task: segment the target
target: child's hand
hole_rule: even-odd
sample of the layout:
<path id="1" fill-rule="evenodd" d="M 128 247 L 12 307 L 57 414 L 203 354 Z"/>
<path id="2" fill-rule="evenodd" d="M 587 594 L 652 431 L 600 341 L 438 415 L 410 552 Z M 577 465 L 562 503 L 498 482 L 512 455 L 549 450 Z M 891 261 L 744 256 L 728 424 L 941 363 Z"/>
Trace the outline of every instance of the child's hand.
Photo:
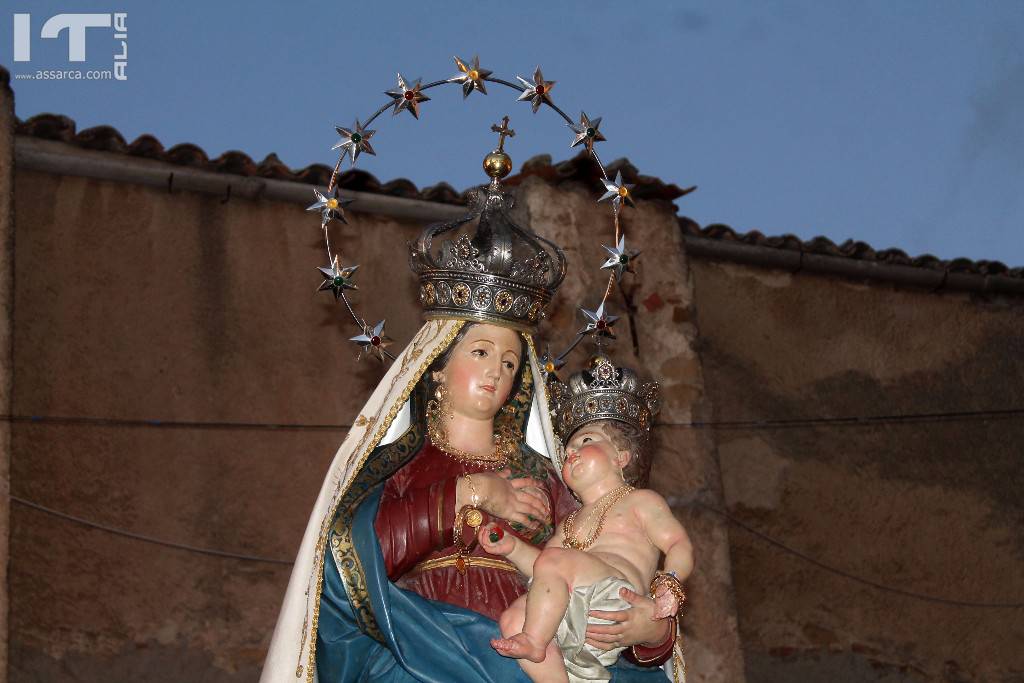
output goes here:
<path id="1" fill-rule="evenodd" d="M 483 550 L 491 554 L 498 555 L 507 555 L 513 551 L 515 547 L 516 541 L 515 537 L 510 534 L 505 532 L 501 527 L 494 523 L 490 523 L 481 527 L 478 532 L 478 540 L 480 545 Z"/>
<path id="2" fill-rule="evenodd" d="M 677 615 L 679 607 L 679 603 L 675 594 L 664 584 L 659 584 L 656 589 L 655 600 L 655 611 L 652 617 L 655 620 Z"/>

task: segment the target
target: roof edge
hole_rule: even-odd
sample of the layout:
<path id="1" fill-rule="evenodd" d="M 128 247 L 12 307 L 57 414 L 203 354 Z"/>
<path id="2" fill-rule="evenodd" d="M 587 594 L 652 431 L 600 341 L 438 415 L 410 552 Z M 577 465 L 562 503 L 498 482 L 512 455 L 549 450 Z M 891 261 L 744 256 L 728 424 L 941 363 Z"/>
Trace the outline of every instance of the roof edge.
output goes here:
<path id="1" fill-rule="evenodd" d="M 67 143 L 81 148 L 161 161 L 210 172 L 271 179 L 326 186 L 329 182 L 334 169 L 324 164 L 312 164 L 297 170 L 290 169 L 273 152 L 258 163 L 242 151 L 227 151 L 213 159 L 199 146 L 189 143 L 175 145 L 168 149 L 153 135 L 143 134 L 130 143 L 113 126 L 99 126 L 78 131 L 74 120 L 64 115 L 42 113 L 15 124 L 16 135 Z M 386 195 L 396 197 L 463 206 L 467 204 L 469 193 L 475 191 L 476 185 L 460 193 L 446 182 L 420 189 L 407 178 L 382 182 L 365 170 L 351 169 L 339 173 L 337 184 L 343 190 Z M 505 179 L 504 183 L 513 187 L 529 176 L 539 176 L 553 184 L 575 181 L 600 189 L 601 169 L 588 153 L 582 152 L 573 158 L 553 165 L 550 155 L 538 155 L 526 161 L 518 174 Z M 633 193 L 639 199 L 672 201 L 695 188 L 684 189 L 655 177 L 642 175 L 627 159 L 618 159 L 608 166 L 608 173 L 622 172 L 627 181 L 634 184 Z"/>
<path id="2" fill-rule="evenodd" d="M 76 148 L 63 142 L 19 136 L 14 140 L 15 167 L 61 175 L 76 176 L 132 183 L 159 188 L 171 193 L 182 190 L 217 195 L 225 202 L 234 197 L 249 199 L 264 199 L 308 205 L 313 198 L 309 183 L 261 177 L 247 177 L 173 165 L 165 161 L 130 157 Z M 450 221 L 465 214 L 465 207 L 417 199 L 343 189 L 342 196 L 359 201 L 351 210 L 419 221 Z"/>
<path id="3" fill-rule="evenodd" d="M 130 143 L 112 126 L 99 126 L 77 132 L 74 120 L 57 114 L 40 114 L 23 121 L 15 119 L 15 133 L 18 137 L 57 141 L 86 150 L 118 154 L 121 158 L 158 161 L 187 168 L 173 175 L 195 178 L 199 191 L 236 186 L 276 187 L 283 199 L 296 200 L 295 189 L 283 185 L 327 185 L 334 168 L 318 163 L 295 171 L 289 168 L 273 153 L 258 163 L 241 151 L 229 151 L 212 160 L 199 146 L 184 142 L 167 149 L 153 135 L 143 134 Z M 687 217 L 677 218 L 687 241 L 704 240 L 731 244 L 718 250 L 696 246 L 699 253 L 739 254 L 731 246 L 766 248 L 863 262 L 1024 281 L 1024 268 L 1011 268 L 998 261 L 961 258 L 942 260 L 928 254 L 912 257 L 898 249 L 876 250 L 864 242 L 848 240 L 839 245 L 822 236 L 805 241 L 793 235 L 769 237 L 755 230 L 743 234 L 726 225 L 713 224 L 703 228 Z M 467 192 L 459 193 L 446 182 L 421 189 L 405 178 L 383 183 L 366 171 L 352 169 L 339 174 L 338 185 L 348 196 L 360 195 L 361 209 L 403 217 L 450 216 L 466 204 Z M 553 164 L 550 155 L 539 155 L 525 161 L 518 174 L 506 179 L 506 183 L 513 186 L 534 175 L 550 183 L 578 182 L 598 188 L 601 168 L 584 152 L 570 159 Z M 633 190 L 636 198 L 669 203 L 695 189 L 681 187 L 641 173 L 626 159 L 618 159 L 607 166 L 609 173 L 621 171 L 627 182 L 636 184 Z M 0 82 L 10 74 L 0 65 Z M 390 198 L 412 202 L 382 202 Z M 241 175 L 243 182 L 230 180 Z"/>
<path id="4" fill-rule="evenodd" d="M 679 223 L 688 255 L 789 271 L 793 273 L 804 271 L 858 279 L 874 280 L 926 288 L 934 292 L 945 291 L 985 292 L 1024 295 L 1024 268 L 1009 268 L 1000 262 L 961 258 L 950 260 L 941 260 L 928 254 L 912 258 L 899 249 L 876 251 L 865 243 L 848 240 L 839 246 L 824 236 L 805 241 L 793 235 L 767 237 L 755 230 L 741 235 L 728 226 L 716 224 L 701 228 L 692 220 L 680 216 Z"/>

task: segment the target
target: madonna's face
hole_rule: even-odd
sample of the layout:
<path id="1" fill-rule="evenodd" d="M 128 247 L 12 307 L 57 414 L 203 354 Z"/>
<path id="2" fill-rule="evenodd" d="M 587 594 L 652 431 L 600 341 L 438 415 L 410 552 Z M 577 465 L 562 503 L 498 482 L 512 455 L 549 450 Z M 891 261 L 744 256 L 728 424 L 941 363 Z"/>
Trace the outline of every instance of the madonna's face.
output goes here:
<path id="1" fill-rule="evenodd" d="M 440 379 L 447 387 L 452 410 L 458 415 L 475 419 L 491 419 L 501 408 L 508 397 L 521 363 L 522 344 L 518 333 L 508 328 L 487 324 L 477 324 L 471 327 L 453 350 L 445 367 L 440 373 Z"/>

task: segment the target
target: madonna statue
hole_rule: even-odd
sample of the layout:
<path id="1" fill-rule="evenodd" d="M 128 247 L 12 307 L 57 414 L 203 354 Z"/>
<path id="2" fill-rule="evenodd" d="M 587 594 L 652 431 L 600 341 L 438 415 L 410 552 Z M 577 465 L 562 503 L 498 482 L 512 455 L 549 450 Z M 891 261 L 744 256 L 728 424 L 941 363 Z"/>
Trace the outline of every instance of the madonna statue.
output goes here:
<path id="1" fill-rule="evenodd" d="M 475 542 L 475 528 L 492 520 L 532 544 L 542 544 L 577 503 L 559 477 L 562 450 L 554 434 L 531 334 L 566 272 L 565 256 L 556 245 L 513 222 L 507 213 L 511 202 L 492 173 L 492 184 L 480 192 L 468 217 L 428 227 L 412 247 L 410 262 L 419 279 L 426 323 L 396 359 L 359 414 L 330 467 L 305 532 L 263 670 L 262 681 L 494 683 L 527 680 L 516 661 L 497 655 L 488 642 L 499 635 L 496 619 L 525 589 L 525 582 L 508 561 L 483 552 Z M 653 600 L 633 594 L 625 597 L 633 606 L 588 629 L 588 638 L 600 647 L 633 646 L 613 670 L 613 682 L 665 680 L 658 666 L 670 656 L 675 631 L 669 620 L 652 620 Z M 438 250 L 434 238 L 447 235 Z"/>

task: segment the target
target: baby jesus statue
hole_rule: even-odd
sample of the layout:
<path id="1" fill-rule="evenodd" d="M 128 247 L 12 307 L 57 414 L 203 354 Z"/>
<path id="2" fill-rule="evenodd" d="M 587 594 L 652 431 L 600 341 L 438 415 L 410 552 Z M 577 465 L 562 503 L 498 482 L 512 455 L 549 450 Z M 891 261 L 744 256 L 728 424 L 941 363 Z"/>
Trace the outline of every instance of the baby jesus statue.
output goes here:
<path id="1" fill-rule="evenodd" d="M 533 682 L 610 680 L 606 667 L 616 661 L 623 647 L 605 651 L 584 642 L 590 610 L 619 610 L 629 606 L 620 595 L 621 588 L 642 592 L 649 586 L 655 601 L 655 619 L 676 616 L 684 598 L 682 584 L 693 568 L 692 548 L 687 534 L 659 493 L 626 485 L 622 472 L 642 442 L 617 421 L 599 420 L 584 424 L 570 437 L 562 470 L 563 479 L 584 505 L 568 517 L 541 551 L 490 524 L 480 528 L 478 540 L 485 551 L 504 556 L 531 580 L 528 593 L 511 604 L 499 621 L 503 638 L 491 640 L 491 646 L 504 656 L 515 658 Z M 660 554 L 664 554 L 663 571 L 657 571 Z"/>

